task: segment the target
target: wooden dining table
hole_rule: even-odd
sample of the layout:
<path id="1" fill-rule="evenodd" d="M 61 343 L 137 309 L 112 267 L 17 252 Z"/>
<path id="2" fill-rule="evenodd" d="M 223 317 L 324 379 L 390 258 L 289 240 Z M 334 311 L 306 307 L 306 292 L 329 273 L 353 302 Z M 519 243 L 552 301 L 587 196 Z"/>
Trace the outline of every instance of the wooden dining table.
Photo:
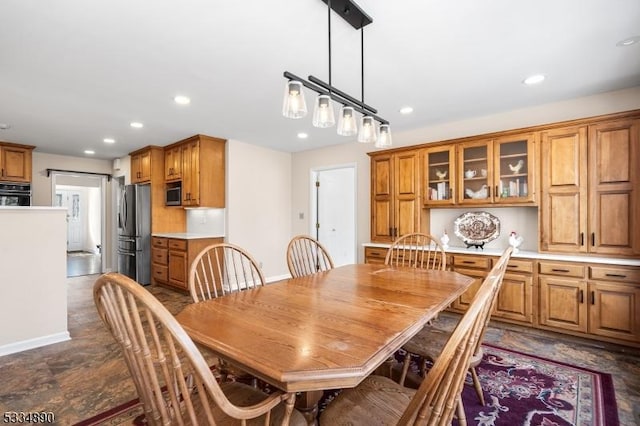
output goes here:
<path id="1" fill-rule="evenodd" d="M 317 413 L 317 405 L 323 390 L 354 387 L 390 357 L 426 324 L 464 292 L 475 280 L 457 272 L 406 268 L 392 268 L 385 265 L 353 264 L 303 277 L 293 278 L 189 305 L 175 317 L 193 340 L 245 371 L 271 385 L 286 392 L 303 392 L 297 399 L 297 406 L 311 423 Z"/>

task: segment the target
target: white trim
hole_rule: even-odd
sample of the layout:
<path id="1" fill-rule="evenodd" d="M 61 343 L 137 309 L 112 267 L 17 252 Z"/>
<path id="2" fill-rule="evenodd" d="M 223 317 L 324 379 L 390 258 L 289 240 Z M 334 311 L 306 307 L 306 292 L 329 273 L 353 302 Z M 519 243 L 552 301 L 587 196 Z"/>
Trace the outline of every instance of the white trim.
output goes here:
<path id="1" fill-rule="evenodd" d="M 0 346 L 0 356 L 2 356 L 24 351 L 48 345 L 71 340 L 69 332 L 66 331 L 58 333 L 12 343 Z"/>
<path id="2" fill-rule="evenodd" d="M 273 276 L 269 277 L 265 277 L 266 284 L 267 283 L 271 283 L 292 278 L 293 277 L 289 274 L 285 274 L 281 275 Z"/>

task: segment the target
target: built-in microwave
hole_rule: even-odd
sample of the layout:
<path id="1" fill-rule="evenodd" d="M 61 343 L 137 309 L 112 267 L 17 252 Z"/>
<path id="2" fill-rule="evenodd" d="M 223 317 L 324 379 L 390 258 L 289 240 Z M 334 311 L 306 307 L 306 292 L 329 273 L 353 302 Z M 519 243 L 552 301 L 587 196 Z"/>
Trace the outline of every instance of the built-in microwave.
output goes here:
<path id="1" fill-rule="evenodd" d="M 181 199 L 181 182 L 174 182 L 172 183 L 168 183 L 166 187 L 165 194 L 165 205 L 170 206 L 179 206 L 182 204 Z"/>
<path id="2" fill-rule="evenodd" d="M 31 185 L 27 183 L 22 183 L 0 182 L 0 206 L 31 206 Z"/>

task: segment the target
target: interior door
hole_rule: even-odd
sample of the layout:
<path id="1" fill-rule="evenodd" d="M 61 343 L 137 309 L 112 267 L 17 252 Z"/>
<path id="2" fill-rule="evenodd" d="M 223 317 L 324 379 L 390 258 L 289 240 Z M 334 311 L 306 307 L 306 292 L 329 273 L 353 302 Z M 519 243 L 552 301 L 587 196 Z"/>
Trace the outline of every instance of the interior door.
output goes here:
<path id="1" fill-rule="evenodd" d="M 58 206 L 65 207 L 67 208 L 67 251 L 81 251 L 83 248 L 83 227 L 81 194 L 79 191 L 67 190 L 56 190 L 56 202 Z"/>
<path id="2" fill-rule="evenodd" d="M 336 266 L 356 263 L 355 222 L 355 167 L 345 167 L 318 171 L 315 174 L 317 184 L 315 188 L 316 207 L 315 211 L 316 217 L 312 223 L 320 224 L 316 229 L 317 239 L 325 246 Z"/>

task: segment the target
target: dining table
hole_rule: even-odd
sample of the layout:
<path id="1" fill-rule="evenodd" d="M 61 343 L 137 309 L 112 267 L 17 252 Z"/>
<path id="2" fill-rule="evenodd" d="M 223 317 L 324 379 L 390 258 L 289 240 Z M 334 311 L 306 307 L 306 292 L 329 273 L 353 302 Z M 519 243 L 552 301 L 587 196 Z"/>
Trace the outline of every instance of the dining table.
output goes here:
<path id="1" fill-rule="evenodd" d="M 241 291 L 186 306 L 176 317 L 178 321 L 193 340 L 244 371 L 282 391 L 297 392 L 296 406 L 312 425 L 317 414 L 318 404 L 324 390 L 349 388 L 354 387 L 388 359 L 424 326 L 470 287 L 475 279 L 452 271 L 415 269 L 375 264 L 350 264 L 310 275 L 288 279 Z"/>

